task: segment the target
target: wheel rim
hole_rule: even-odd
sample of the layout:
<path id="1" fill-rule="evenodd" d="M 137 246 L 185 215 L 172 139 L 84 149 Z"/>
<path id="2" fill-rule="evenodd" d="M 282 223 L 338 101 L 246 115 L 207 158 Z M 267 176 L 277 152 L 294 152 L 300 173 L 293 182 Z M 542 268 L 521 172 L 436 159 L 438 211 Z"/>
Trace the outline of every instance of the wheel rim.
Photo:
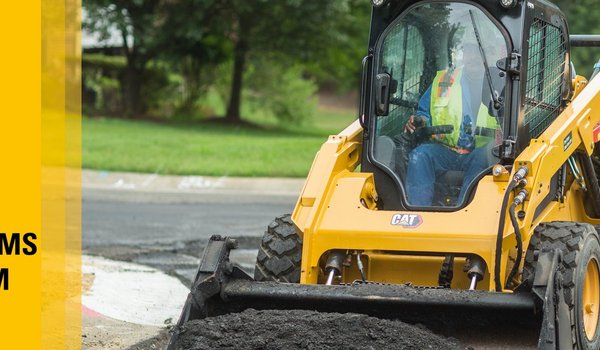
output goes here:
<path id="1" fill-rule="evenodd" d="M 598 261 L 594 258 L 589 260 L 586 271 L 583 288 L 583 298 L 582 309 L 583 320 L 586 336 L 590 341 L 594 338 L 598 324 L 598 319 L 600 315 L 600 272 L 598 266 Z"/>

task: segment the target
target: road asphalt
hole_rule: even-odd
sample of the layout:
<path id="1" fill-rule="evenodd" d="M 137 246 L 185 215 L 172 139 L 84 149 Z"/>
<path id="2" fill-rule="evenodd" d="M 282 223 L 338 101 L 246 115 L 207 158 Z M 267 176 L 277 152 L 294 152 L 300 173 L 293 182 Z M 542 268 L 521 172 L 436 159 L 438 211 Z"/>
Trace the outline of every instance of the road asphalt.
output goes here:
<path id="1" fill-rule="evenodd" d="M 205 243 L 212 234 L 222 234 L 239 238 L 241 249 L 232 252 L 232 259 L 252 274 L 258 242 L 267 225 L 275 216 L 291 212 L 305 179 L 208 177 L 204 176 L 166 176 L 117 172 L 82 170 L 82 228 L 83 256 L 82 265 L 84 285 L 83 302 L 83 349 L 130 349 L 162 347 L 166 338 L 165 329 L 178 319 L 177 311 L 183 303 L 182 293 L 188 288 L 196 269 Z M 172 295 L 173 302 L 167 307 L 161 304 L 166 295 Z M 150 316 L 150 309 L 153 322 L 148 322 L 143 316 Z"/>

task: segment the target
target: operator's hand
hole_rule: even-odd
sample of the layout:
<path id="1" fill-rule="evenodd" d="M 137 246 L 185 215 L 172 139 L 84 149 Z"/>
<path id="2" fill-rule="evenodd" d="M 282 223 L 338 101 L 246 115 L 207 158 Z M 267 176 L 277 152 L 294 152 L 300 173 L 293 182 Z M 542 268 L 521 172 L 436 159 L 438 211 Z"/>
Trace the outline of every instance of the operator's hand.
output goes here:
<path id="1" fill-rule="evenodd" d="M 406 133 L 413 134 L 418 127 L 422 127 L 424 123 L 424 122 L 423 118 L 417 116 L 411 115 L 408 120 L 405 126 L 404 130 Z"/>

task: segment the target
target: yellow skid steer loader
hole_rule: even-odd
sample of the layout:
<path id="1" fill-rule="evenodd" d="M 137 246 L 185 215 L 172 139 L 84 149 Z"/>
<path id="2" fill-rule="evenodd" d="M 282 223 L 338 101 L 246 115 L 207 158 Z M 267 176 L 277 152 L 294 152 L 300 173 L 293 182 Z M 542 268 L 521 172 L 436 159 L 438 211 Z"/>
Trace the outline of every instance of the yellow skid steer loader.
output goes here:
<path id="1" fill-rule="evenodd" d="M 600 349 L 600 239 L 594 225 L 600 225 L 600 188 L 598 182 L 600 118 L 600 79 L 578 77 L 570 60 L 571 46 L 599 46 L 599 36 L 570 36 L 564 14 L 553 4 L 544 0 L 373 0 L 368 56 L 363 59 L 359 119 L 323 144 L 315 159 L 292 215 L 278 217 L 267 229 L 259 250 L 254 279 L 228 261 L 236 241 L 213 235 L 206 248 L 188 298 L 169 346 L 174 350 L 180 328 L 186 321 L 250 309 L 310 309 L 322 311 L 355 312 L 419 322 L 428 311 L 494 318 L 532 319 L 539 325 L 539 349 Z"/>

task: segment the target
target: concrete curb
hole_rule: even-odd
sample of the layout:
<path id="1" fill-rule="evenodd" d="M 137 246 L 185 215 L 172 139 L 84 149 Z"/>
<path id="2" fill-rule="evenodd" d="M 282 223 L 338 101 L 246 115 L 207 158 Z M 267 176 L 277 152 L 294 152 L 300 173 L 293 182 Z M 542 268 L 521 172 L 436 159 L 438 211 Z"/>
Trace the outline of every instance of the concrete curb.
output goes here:
<path id="1" fill-rule="evenodd" d="M 232 177 L 188 176 L 181 176 L 119 172 L 87 170 L 82 170 L 82 188 L 87 189 L 100 189 L 171 193 L 237 193 L 262 194 L 295 196 L 299 195 L 303 187 L 305 179 L 289 178 L 254 178 Z"/>

